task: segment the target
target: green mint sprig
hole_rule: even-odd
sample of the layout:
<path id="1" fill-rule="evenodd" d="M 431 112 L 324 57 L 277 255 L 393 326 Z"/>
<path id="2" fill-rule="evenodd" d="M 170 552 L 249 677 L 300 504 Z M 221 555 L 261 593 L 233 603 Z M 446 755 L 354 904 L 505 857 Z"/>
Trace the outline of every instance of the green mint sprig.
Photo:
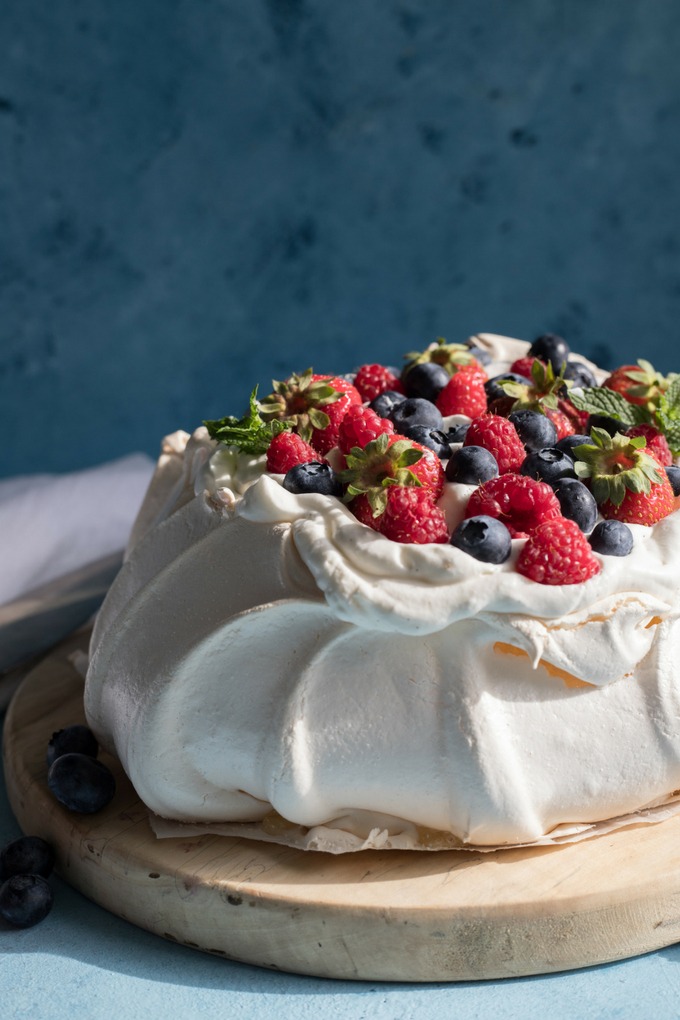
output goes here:
<path id="1" fill-rule="evenodd" d="M 204 424 L 208 430 L 210 437 L 221 443 L 237 447 L 246 453 L 257 455 L 265 453 L 274 437 L 282 432 L 291 430 L 292 422 L 278 419 L 265 422 L 260 414 L 257 398 L 257 386 L 255 386 L 250 396 L 248 413 L 239 419 L 233 416 L 229 416 L 216 420 L 205 420 Z"/>
<path id="2" fill-rule="evenodd" d="M 586 413 L 605 415 L 619 421 L 627 428 L 644 423 L 653 423 L 653 416 L 645 407 L 631 403 L 619 393 L 604 387 L 588 387 L 581 389 L 571 389 L 569 395 L 569 400 L 578 410 Z"/>

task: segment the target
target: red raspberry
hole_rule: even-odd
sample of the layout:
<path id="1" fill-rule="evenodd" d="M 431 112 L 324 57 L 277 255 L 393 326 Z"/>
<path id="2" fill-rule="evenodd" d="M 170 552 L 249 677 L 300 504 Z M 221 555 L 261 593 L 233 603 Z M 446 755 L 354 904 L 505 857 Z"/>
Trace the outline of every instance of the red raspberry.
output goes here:
<path id="1" fill-rule="evenodd" d="M 517 563 L 518 572 L 539 583 L 551 585 L 576 584 L 588 580 L 600 572 L 600 565 L 593 553 L 587 539 L 574 521 L 559 517 L 542 523 L 529 538 L 519 556 Z"/>
<path id="2" fill-rule="evenodd" d="M 558 403 L 558 407 L 561 412 L 566 415 L 573 428 L 573 433 L 567 434 L 587 434 L 587 429 L 589 413 L 585 411 L 580 411 L 566 398 L 559 398 Z M 558 435 L 560 430 L 556 422 L 556 427 L 558 427 Z M 564 438 L 564 436 L 558 436 L 558 438 Z"/>
<path id="3" fill-rule="evenodd" d="M 293 467 L 299 464 L 321 460 L 319 453 L 299 436 L 291 432 L 283 432 L 273 438 L 267 451 L 267 471 L 284 474 Z"/>
<path id="4" fill-rule="evenodd" d="M 379 530 L 385 537 L 397 542 L 418 544 L 437 543 L 448 543 L 450 536 L 443 511 L 436 506 L 430 492 L 422 488 L 398 485 L 387 488 L 387 505 L 383 515 L 379 518 L 380 522 Z"/>
<path id="5" fill-rule="evenodd" d="M 497 460 L 500 474 L 519 471 L 526 454 L 523 444 L 513 424 L 506 419 L 497 415 L 485 414 L 473 420 L 465 436 L 464 445 L 475 445 L 483 447 L 491 452 Z"/>
<path id="6" fill-rule="evenodd" d="M 532 381 L 532 368 L 535 362 L 539 362 L 539 364 L 546 365 L 543 361 L 533 356 L 526 356 L 516 360 L 510 367 L 509 371 L 520 375 Z"/>
<path id="7" fill-rule="evenodd" d="M 485 377 L 474 371 L 458 371 L 448 382 L 441 391 L 436 401 L 436 406 L 444 416 L 459 414 L 473 418 L 483 415 L 487 409 L 487 396 L 484 387 Z"/>
<path id="8" fill-rule="evenodd" d="M 558 436 L 558 441 L 568 436 L 576 433 L 576 428 L 565 412 L 555 408 L 544 407 L 544 411 L 556 427 Z"/>
<path id="9" fill-rule="evenodd" d="M 380 526 L 381 516 L 373 516 L 373 511 L 365 494 L 362 494 L 355 497 L 349 504 L 349 508 L 359 521 L 377 531 L 380 531 Z"/>
<path id="10" fill-rule="evenodd" d="M 465 513 L 466 518 L 481 515 L 486 515 L 499 519 L 505 524 L 513 538 L 524 538 L 545 522 L 561 516 L 560 504 L 550 485 L 525 476 L 510 473 L 492 479 L 479 486 L 470 496 Z"/>
<path id="11" fill-rule="evenodd" d="M 410 441 L 413 447 L 422 453 L 421 457 L 410 469 L 423 486 L 435 500 L 440 496 L 443 490 L 445 476 L 441 461 L 434 451 L 415 441 Z M 406 438 L 395 434 L 394 440 Z"/>
<path id="12" fill-rule="evenodd" d="M 639 424 L 627 430 L 626 435 L 630 437 L 642 436 L 646 439 L 647 445 L 645 449 L 653 456 L 657 459 L 660 464 L 665 467 L 673 465 L 673 457 L 666 439 L 664 435 L 653 426 L 649 424 Z"/>
<path id="13" fill-rule="evenodd" d="M 313 428 L 311 443 L 320 453 L 324 454 L 337 445 L 339 426 L 348 408 L 354 404 L 360 405 L 362 401 L 359 391 L 348 381 L 339 377 L 315 375 L 311 378 L 313 382 L 325 381 L 342 395 L 335 401 L 321 405 L 319 409 L 331 418 L 329 425 L 322 429 Z"/>
<path id="14" fill-rule="evenodd" d="M 354 385 L 361 395 L 363 401 L 369 402 L 382 393 L 388 390 L 400 393 L 406 393 L 399 378 L 392 373 L 387 367 L 377 364 L 366 364 L 357 369 Z"/>
<path id="15" fill-rule="evenodd" d="M 371 441 L 381 434 L 394 432 L 394 425 L 390 420 L 381 418 L 372 410 L 361 405 L 351 405 L 340 422 L 338 434 L 338 445 L 343 453 L 347 453 L 354 447 L 364 448 Z"/>

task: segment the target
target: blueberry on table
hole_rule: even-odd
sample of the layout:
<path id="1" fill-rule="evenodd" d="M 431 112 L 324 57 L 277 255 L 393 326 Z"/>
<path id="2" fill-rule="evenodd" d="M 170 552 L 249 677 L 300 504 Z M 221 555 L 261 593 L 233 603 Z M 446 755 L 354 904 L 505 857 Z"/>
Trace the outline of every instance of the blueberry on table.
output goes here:
<path id="1" fill-rule="evenodd" d="M 404 434 L 405 430 L 414 425 L 422 425 L 441 430 L 443 426 L 443 418 L 437 407 L 429 400 L 422 398 L 414 397 L 397 404 L 392 410 L 390 417 L 398 433 Z"/>
<path id="2" fill-rule="evenodd" d="M 501 564 L 509 558 L 511 551 L 511 537 L 509 531 L 501 521 L 486 515 L 480 515 L 464 519 L 454 531 L 450 541 L 452 545 L 460 549 L 480 561 L 495 564 Z"/>
<path id="3" fill-rule="evenodd" d="M 593 551 L 603 555 L 626 556 L 632 552 L 634 542 L 632 533 L 626 524 L 614 519 L 610 519 L 601 522 L 596 526 L 589 537 L 589 541 Z"/>
<path id="4" fill-rule="evenodd" d="M 583 445 L 593 445 L 593 441 L 590 436 L 581 434 L 572 434 L 564 437 L 555 444 L 555 448 L 570 456 L 574 460 L 578 459 L 573 451 L 577 447 Z"/>
<path id="5" fill-rule="evenodd" d="M 409 398 L 421 398 L 434 402 L 441 391 L 451 378 L 445 367 L 434 362 L 424 362 L 407 369 L 402 375 L 402 380 Z"/>
<path id="6" fill-rule="evenodd" d="M 558 435 L 556 426 L 547 416 L 541 413 L 527 409 L 521 409 L 511 413 L 508 417 L 514 426 L 525 448 L 531 452 L 541 450 L 548 447 L 553 447 L 557 443 Z"/>
<path id="7" fill-rule="evenodd" d="M 92 732 L 87 726 L 80 724 L 75 724 L 53 733 L 48 745 L 47 754 L 47 763 L 48 767 L 60 756 L 67 753 L 81 753 L 96 758 L 99 750 L 97 741 Z"/>
<path id="8" fill-rule="evenodd" d="M 16 927 L 21 928 L 31 927 L 44 919 L 52 907 L 53 899 L 51 888 L 44 877 L 34 874 L 12 876 L 0 886 L 0 917 Z"/>
<path id="9" fill-rule="evenodd" d="M 283 480 L 283 487 L 288 491 L 295 494 L 308 493 L 317 493 L 330 496 L 342 497 L 342 485 L 329 464 L 313 461 L 307 463 L 295 465 L 286 474 Z"/>
<path id="10" fill-rule="evenodd" d="M 491 452 L 480 446 L 464 446 L 453 452 L 447 464 L 445 473 L 447 481 L 463 484 L 478 485 L 498 476 L 499 472 L 497 461 Z"/>
<path id="11" fill-rule="evenodd" d="M 440 459 L 446 459 L 450 457 L 451 452 L 448 439 L 447 434 L 440 430 L 429 426 L 419 425 L 412 425 L 405 432 L 406 437 L 434 451 Z"/>
<path id="12" fill-rule="evenodd" d="M 566 477 L 576 478 L 573 458 L 554 447 L 546 448 L 528 454 L 520 468 L 520 474 L 552 484 Z"/>
<path id="13" fill-rule="evenodd" d="M 0 882 L 20 874 L 35 874 L 47 878 L 53 870 L 55 856 L 52 847 L 42 838 L 35 836 L 22 836 L 5 845 L 0 852 Z"/>
<path id="14" fill-rule="evenodd" d="M 589 533 L 596 526 L 598 515 L 598 506 L 592 493 L 584 483 L 575 478 L 565 477 L 554 483 L 553 488 L 561 507 L 562 516 L 574 521 L 583 533 Z"/>
<path id="15" fill-rule="evenodd" d="M 487 380 L 484 386 L 488 402 L 508 396 L 500 384 L 504 382 L 514 382 L 525 385 L 531 385 L 531 380 L 517 373 L 505 372 Z"/>
<path id="16" fill-rule="evenodd" d="M 375 397 L 367 406 L 382 418 L 390 418 L 392 409 L 399 403 L 405 401 L 406 395 L 393 390 L 387 390 Z"/>
<path id="17" fill-rule="evenodd" d="M 85 814 L 94 813 L 104 808 L 113 798 L 115 791 L 115 780 L 111 772 L 103 763 L 86 755 L 78 753 L 69 753 L 56 759 L 48 771 L 47 781 L 49 788 L 57 800 L 70 810 Z"/>
<path id="18" fill-rule="evenodd" d="M 665 470 L 673 491 L 674 496 L 680 496 L 680 467 L 676 466 L 667 466 Z"/>
<path id="19" fill-rule="evenodd" d="M 563 364 L 567 362 L 570 354 L 570 348 L 567 342 L 561 337 L 555 334 L 547 333 L 536 338 L 530 347 L 528 354 L 538 358 L 547 363 L 551 364 L 556 374 L 559 373 Z"/>

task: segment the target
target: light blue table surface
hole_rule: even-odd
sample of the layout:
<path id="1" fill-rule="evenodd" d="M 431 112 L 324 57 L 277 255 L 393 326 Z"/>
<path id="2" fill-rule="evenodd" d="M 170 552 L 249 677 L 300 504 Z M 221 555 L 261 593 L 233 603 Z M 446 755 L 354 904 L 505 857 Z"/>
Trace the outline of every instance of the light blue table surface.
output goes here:
<path id="1" fill-rule="evenodd" d="M 46 920 L 32 929 L 19 931 L 0 925 L 0 1016 L 5 1020 L 25 1017 L 34 1020 L 104 1020 L 146 1020 L 221 1016 L 237 1018 L 323 1018 L 382 1020 L 446 1017 L 464 1020 L 495 1018 L 589 1020 L 593 1018 L 652 1018 L 662 1020 L 680 1017 L 680 945 L 632 960 L 559 975 L 475 983 L 415 985 L 333 981 L 272 972 L 208 956 L 158 938 L 104 911 L 54 876 L 55 906 Z M 9 807 L 3 781 L 0 791 L 0 846 L 20 833 Z"/>

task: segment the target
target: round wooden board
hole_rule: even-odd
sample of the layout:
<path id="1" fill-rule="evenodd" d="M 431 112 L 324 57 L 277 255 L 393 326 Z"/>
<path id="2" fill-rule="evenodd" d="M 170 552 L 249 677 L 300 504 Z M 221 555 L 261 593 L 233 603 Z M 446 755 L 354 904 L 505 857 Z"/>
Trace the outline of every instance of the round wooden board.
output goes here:
<path id="1" fill-rule="evenodd" d="M 62 645 L 25 678 L 7 714 L 4 741 L 6 781 L 13 809 L 24 832 L 43 836 L 55 846 L 60 874 L 84 894 L 116 914 L 167 939 L 228 958 L 272 968 L 334 978 L 434 982 L 526 975 L 576 968 L 636 955 L 680 940 L 680 816 L 656 825 L 630 827 L 609 835 L 562 847 L 506 850 L 492 853 L 372 851 L 337 856 L 218 836 L 157 840 L 150 829 L 147 814 L 115 758 L 101 755 L 117 776 L 117 793 L 110 807 L 91 817 L 66 812 L 52 797 L 46 785 L 45 749 L 53 731 L 83 719 L 82 681 L 66 657 L 86 640 L 82 636 Z"/>

